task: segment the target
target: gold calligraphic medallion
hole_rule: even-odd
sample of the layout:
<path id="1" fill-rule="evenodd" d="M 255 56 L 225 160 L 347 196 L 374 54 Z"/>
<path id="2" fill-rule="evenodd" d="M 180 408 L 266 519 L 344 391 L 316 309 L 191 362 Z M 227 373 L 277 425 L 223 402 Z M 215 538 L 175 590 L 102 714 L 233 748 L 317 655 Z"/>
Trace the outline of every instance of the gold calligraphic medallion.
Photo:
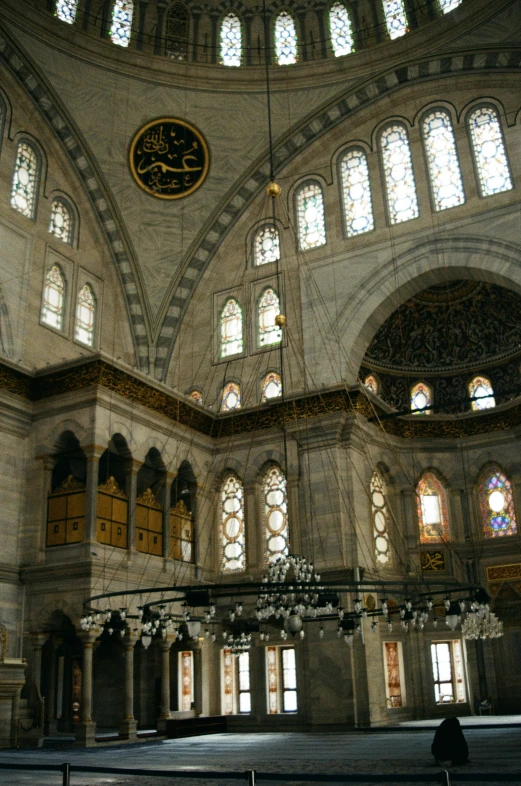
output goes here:
<path id="1" fill-rule="evenodd" d="M 160 199 L 179 199 L 189 195 L 202 185 L 208 173 L 210 159 L 208 146 L 203 136 L 195 127 L 183 120 L 172 118 L 161 118 L 148 123 L 137 132 L 130 146 L 129 157 L 130 168 L 133 176 L 140 187 L 149 194 Z"/>

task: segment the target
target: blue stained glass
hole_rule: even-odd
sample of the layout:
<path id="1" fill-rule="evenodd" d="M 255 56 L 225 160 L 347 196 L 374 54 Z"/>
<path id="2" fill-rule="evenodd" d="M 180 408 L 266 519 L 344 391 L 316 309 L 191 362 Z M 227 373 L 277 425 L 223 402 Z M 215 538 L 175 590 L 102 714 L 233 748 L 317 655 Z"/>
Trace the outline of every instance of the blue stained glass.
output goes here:
<path id="1" fill-rule="evenodd" d="M 346 152 L 342 159 L 341 164 L 342 191 L 347 235 L 351 237 L 374 229 L 374 223 L 368 165 L 366 155 L 363 150 L 356 148 Z"/>
<path id="2" fill-rule="evenodd" d="M 424 118 L 422 125 L 429 174 L 435 209 L 439 211 L 463 204 L 465 199 L 461 174 L 452 124 L 449 114 L 443 110 L 436 110 Z"/>
<path id="3" fill-rule="evenodd" d="M 404 35 L 408 30 L 407 18 L 403 0 L 383 0 L 383 10 L 388 34 L 391 39 L 395 39 Z"/>
<path id="4" fill-rule="evenodd" d="M 331 7 L 329 13 L 329 20 L 332 48 L 336 57 L 346 55 L 354 51 L 354 41 L 351 22 L 348 11 L 342 3 L 335 2 Z"/>
<path id="5" fill-rule="evenodd" d="M 274 31 L 276 60 L 279 65 L 292 64 L 297 63 L 297 38 L 294 20 L 288 12 L 283 11 L 276 18 Z"/>
<path id="6" fill-rule="evenodd" d="M 241 66 L 242 38 L 241 24 L 239 19 L 235 14 L 231 13 L 226 16 L 222 21 L 220 34 L 221 44 L 221 61 L 223 65 L 230 66 Z"/>
<path id="7" fill-rule="evenodd" d="M 78 0 L 57 0 L 55 7 L 55 16 L 62 21 L 72 25 L 75 20 L 78 7 Z"/>
<path id="8" fill-rule="evenodd" d="M 469 125 L 473 150 L 477 168 L 482 197 L 509 190 L 513 187 L 499 119 L 497 111 L 492 107 L 480 107 L 469 115 Z"/>
<path id="9" fill-rule="evenodd" d="M 381 135 L 381 146 L 388 207 L 390 223 L 395 224 L 419 217 L 419 210 L 410 147 L 406 129 L 401 125 L 396 124 L 386 128 Z"/>
<path id="10" fill-rule="evenodd" d="M 115 0 L 112 14 L 111 39 L 114 44 L 124 47 L 128 47 L 131 37 L 131 32 L 133 13 L 133 4 L 132 0 Z"/>
<path id="11" fill-rule="evenodd" d="M 462 0 L 439 0 L 440 9 L 444 15 L 452 11 L 459 6 L 462 2 Z"/>
<path id="12" fill-rule="evenodd" d="M 500 537 L 518 533 L 514 508 L 511 484 L 506 475 L 497 468 L 492 468 L 483 479 L 480 485 L 480 503 L 485 537 Z"/>

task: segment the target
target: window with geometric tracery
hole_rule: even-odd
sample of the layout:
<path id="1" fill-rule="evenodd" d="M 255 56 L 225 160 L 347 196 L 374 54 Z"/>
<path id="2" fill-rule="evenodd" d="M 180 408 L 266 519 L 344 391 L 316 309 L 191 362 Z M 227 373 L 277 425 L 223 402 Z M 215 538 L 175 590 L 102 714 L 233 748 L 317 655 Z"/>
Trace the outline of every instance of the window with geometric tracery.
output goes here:
<path id="1" fill-rule="evenodd" d="M 291 15 L 286 11 L 282 11 L 275 20 L 274 33 L 276 62 L 280 65 L 293 64 L 297 62 L 297 37 L 295 23 Z"/>
<path id="2" fill-rule="evenodd" d="M 421 543 L 434 543 L 447 542 L 449 538 L 449 523 L 446 491 L 442 484 L 432 472 L 425 472 L 416 487 L 417 509 Z"/>
<path id="3" fill-rule="evenodd" d="M 63 328 L 65 297 L 65 279 L 58 265 L 53 265 L 48 272 L 45 279 L 45 284 L 43 294 L 42 312 L 41 316 L 42 322 L 58 330 L 62 330 Z"/>
<path id="4" fill-rule="evenodd" d="M 447 14 L 456 8 L 461 4 L 463 0 L 438 0 L 439 2 L 440 9 L 443 14 Z"/>
<path id="5" fill-rule="evenodd" d="M 230 474 L 223 482 L 221 486 L 221 530 L 220 534 L 221 548 L 220 568 L 222 573 L 242 571 L 246 568 L 244 516 L 244 492 L 242 483 L 236 475 Z"/>
<path id="6" fill-rule="evenodd" d="M 132 0 L 115 0 L 112 13 L 112 23 L 110 33 L 111 39 L 114 44 L 124 47 L 128 47 L 131 39 L 132 21 L 134 8 Z"/>
<path id="7" fill-rule="evenodd" d="M 15 166 L 13 174 L 12 186 L 10 203 L 13 208 L 28 218 L 34 218 L 38 185 L 38 157 L 34 148 L 26 140 L 18 143 Z"/>
<path id="8" fill-rule="evenodd" d="M 238 302 L 235 298 L 230 298 L 225 304 L 221 312 L 220 319 L 220 337 L 221 341 L 220 348 L 220 357 L 223 358 L 241 353 L 243 349 L 242 310 Z"/>
<path id="9" fill-rule="evenodd" d="M 273 288 L 267 287 L 263 292 L 258 302 L 258 342 L 259 348 L 281 343 L 282 333 L 281 328 L 276 323 L 276 318 L 280 313 L 280 303 L 278 295 Z"/>
<path id="10" fill-rule="evenodd" d="M 241 395 L 240 384 L 233 382 L 229 382 L 223 387 L 221 401 L 220 411 L 225 412 L 241 408 Z"/>
<path id="11" fill-rule="evenodd" d="M 172 59 L 182 61 L 186 59 L 188 55 L 188 42 L 189 14 L 188 10 L 184 4 L 177 2 L 172 5 L 168 10 L 166 18 L 165 54 Z"/>
<path id="12" fill-rule="evenodd" d="M 408 28 L 407 17 L 403 0 L 383 0 L 383 10 L 388 34 L 391 39 L 395 39 L 402 36 L 408 32 Z"/>
<path id="13" fill-rule="evenodd" d="M 280 467 L 273 465 L 265 473 L 262 486 L 263 490 L 266 534 L 266 559 L 268 563 L 273 563 L 280 557 L 286 557 L 289 553 L 289 534 L 287 500 L 287 486 L 286 479 Z"/>
<path id="14" fill-rule="evenodd" d="M 282 383 L 280 375 L 276 372 L 269 372 L 262 381 L 261 386 L 262 393 L 261 394 L 261 401 L 264 402 L 270 399 L 277 398 L 282 395 Z"/>
<path id="15" fill-rule="evenodd" d="M 301 250 L 307 250 L 321 246 L 326 243 L 326 237 L 323 195 L 321 186 L 315 182 L 308 182 L 301 185 L 298 189 L 296 195 L 297 216 L 299 243 Z"/>
<path id="16" fill-rule="evenodd" d="M 379 395 L 379 387 L 380 389 L 379 383 L 377 379 L 374 375 L 368 375 L 364 380 L 363 384 L 369 391 L 375 395 Z"/>
<path id="17" fill-rule="evenodd" d="M 477 170 L 481 194 L 483 197 L 512 189 L 513 187 L 498 111 L 492 106 L 482 106 L 472 112 L 468 117 L 468 122 L 474 158 Z"/>
<path id="18" fill-rule="evenodd" d="M 386 498 L 386 493 L 384 481 L 379 473 L 375 471 L 371 480 L 370 488 L 372 508 L 373 532 L 375 554 L 375 558 L 378 565 L 389 565 L 390 557 L 388 525 L 388 510 Z"/>
<path id="19" fill-rule="evenodd" d="M 230 13 L 221 21 L 220 40 L 220 44 L 221 64 L 228 66 L 240 66 L 242 53 L 242 33 L 240 20 L 234 13 Z"/>
<path id="20" fill-rule="evenodd" d="M 63 199 L 57 198 L 52 200 L 50 222 L 48 231 L 64 243 L 71 244 L 73 237 L 73 220 L 71 211 Z"/>
<path id="21" fill-rule="evenodd" d="M 374 229 L 374 222 L 368 164 L 365 152 L 359 148 L 352 148 L 343 155 L 340 164 L 343 202 L 346 231 L 349 238 Z"/>
<path id="22" fill-rule="evenodd" d="M 336 57 L 346 55 L 354 51 L 354 40 L 351 20 L 347 9 L 342 3 L 336 2 L 330 7 L 329 14 L 329 22 L 332 48 Z"/>
<path id="23" fill-rule="evenodd" d="M 391 225 L 419 217 L 419 209 L 409 141 L 407 132 L 404 126 L 397 124 L 393 124 L 385 129 L 381 134 L 380 141 L 387 198 L 387 206 Z"/>
<path id="24" fill-rule="evenodd" d="M 506 475 L 498 465 L 487 468 L 482 474 L 479 486 L 479 494 L 484 538 L 494 538 L 517 534 L 517 527 L 511 483 Z"/>
<path id="25" fill-rule="evenodd" d="M 439 211 L 463 204 L 465 200 L 461 173 L 452 123 L 449 113 L 442 109 L 436 109 L 428 114 L 422 121 L 422 129 L 428 167 L 431 188 L 435 210 Z"/>
<path id="26" fill-rule="evenodd" d="M 275 226 L 267 224 L 261 227 L 255 234 L 254 247 L 254 264 L 258 266 L 272 262 L 277 262 L 280 258 L 280 243 L 278 230 Z"/>
<path id="27" fill-rule="evenodd" d="M 468 386 L 469 396 L 472 400 L 471 405 L 472 410 L 482 410 L 495 407 L 496 405 L 493 389 L 489 379 L 480 375 L 471 380 Z"/>
<path id="28" fill-rule="evenodd" d="M 76 318 L 75 339 L 88 346 L 94 346 L 94 335 L 96 311 L 96 305 L 94 295 L 92 289 L 89 284 L 85 284 L 79 293 L 77 302 L 76 313 Z"/>
<path id="29" fill-rule="evenodd" d="M 54 15 L 60 20 L 69 24 L 73 24 L 75 20 L 78 8 L 78 0 L 56 0 Z"/>
<path id="30" fill-rule="evenodd" d="M 411 410 L 413 414 L 432 414 L 432 410 L 428 408 L 432 405 L 432 391 L 430 387 L 423 382 L 419 382 L 411 388 L 410 400 Z"/>

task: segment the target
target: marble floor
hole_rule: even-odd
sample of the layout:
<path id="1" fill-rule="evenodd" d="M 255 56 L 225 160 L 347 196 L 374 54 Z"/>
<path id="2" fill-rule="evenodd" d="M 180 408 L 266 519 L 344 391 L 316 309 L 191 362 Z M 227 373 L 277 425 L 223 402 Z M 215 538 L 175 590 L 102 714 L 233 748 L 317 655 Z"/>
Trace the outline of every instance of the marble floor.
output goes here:
<path id="1" fill-rule="evenodd" d="M 19 762 L 37 764 L 40 769 L 35 772 L 27 772 L 0 770 L 0 784 L 7 786 L 62 786 L 61 773 L 44 770 L 47 764 L 60 764 L 65 761 L 84 767 L 123 767 L 127 772 L 98 774 L 73 772 L 70 786 L 174 786 L 242 786 L 247 781 L 212 777 L 208 771 L 239 772 L 254 768 L 260 773 L 295 773 L 294 783 L 299 783 L 298 773 L 354 774 L 369 773 L 391 776 L 400 773 L 415 773 L 433 776 L 440 771 L 433 761 L 430 751 L 433 731 L 407 728 L 390 731 L 374 731 L 328 734 L 300 734 L 278 733 L 250 734 L 224 734 L 88 749 L 46 749 L 30 751 L 0 751 L 0 762 Z M 470 750 L 470 764 L 453 771 L 475 776 L 481 773 L 520 773 L 517 783 L 521 784 L 521 727 L 483 728 L 478 726 L 464 730 Z M 166 777 L 166 771 L 175 769 L 203 770 L 201 779 Z M 135 770 L 147 768 L 162 774 L 158 777 L 134 775 Z M 258 785 L 277 783 L 277 779 L 266 781 L 259 778 Z M 319 786 L 320 780 L 311 781 Z"/>

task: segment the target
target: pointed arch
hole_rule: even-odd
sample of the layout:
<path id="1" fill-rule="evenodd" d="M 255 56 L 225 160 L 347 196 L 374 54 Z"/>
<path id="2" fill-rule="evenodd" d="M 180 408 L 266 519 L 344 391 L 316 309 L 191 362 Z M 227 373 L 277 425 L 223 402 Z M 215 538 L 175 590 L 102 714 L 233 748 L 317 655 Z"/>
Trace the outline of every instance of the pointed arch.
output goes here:
<path id="1" fill-rule="evenodd" d="M 298 54 L 298 43 L 295 22 L 292 16 L 287 10 L 282 10 L 275 19 L 274 32 L 274 37 L 276 61 L 279 65 L 294 64 L 297 62 Z"/>
<path id="2" fill-rule="evenodd" d="M 279 297 L 274 288 L 270 286 L 264 289 L 259 299 L 257 309 L 258 343 L 259 348 L 281 343 L 282 335 L 281 327 L 276 324 L 276 318 L 280 313 L 280 302 Z"/>
<path id="3" fill-rule="evenodd" d="M 494 395 L 494 391 L 491 383 L 489 379 L 482 375 L 475 376 L 469 383 L 468 388 L 469 396 L 472 400 L 471 405 L 472 410 L 478 411 L 495 407 L 496 403 Z"/>
<path id="4" fill-rule="evenodd" d="M 436 211 L 440 211 L 463 204 L 465 199 L 461 172 L 452 122 L 449 112 L 442 108 L 437 108 L 424 115 L 421 125 L 427 163 L 433 206 Z"/>
<path id="5" fill-rule="evenodd" d="M 420 543 L 425 544 L 433 543 L 448 542 L 450 538 L 448 507 L 446 490 L 440 479 L 431 471 L 425 471 L 416 486 L 417 508 L 420 536 Z"/>
<path id="6" fill-rule="evenodd" d="M 243 322 L 242 309 L 239 303 L 235 298 L 231 297 L 226 302 L 220 314 L 220 357 L 223 358 L 239 354 L 243 352 Z"/>
<path id="7" fill-rule="evenodd" d="M 244 506 L 244 490 L 242 482 L 234 472 L 227 472 L 220 488 L 220 510 L 221 514 L 220 533 L 220 569 L 222 573 L 238 572 L 246 570 L 245 531 Z"/>
<path id="8" fill-rule="evenodd" d="M 518 534 L 511 481 L 499 465 L 493 464 L 485 468 L 482 472 L 479 479 L 479 497 L 482 522 L 482 530 L 484 538 L 495 538 Z"/>
<path id="9" fill-rule="evenodd" d="M 270 371 L 263 379 L 261 385 L 261 403 L 271 399 L 280 397 L 282 394 L 282 382 L 280 374 L 278 372 Z"/>
<path id="10" fill-rule="evenodd" d="M 288 516 L 287 483 L 286 478 L 279 465 L 273 463 L 265 472 L 262 481 L 262 488 L 265 518 L 266 546 L 266 563 L 272 563 L 289 554 L 289 531 Z"/>
<path id="11" fill-rule="evenodd" d="M 74 214 L 72 209 L 68 202 L 62 197 L 56 197 L 52 199 L 51 208 L 51 212 L 48 232 L 58 239 L 67 244 L 72 245 L 74 234 Z"/>
<path id="12" fill-rule="evenodd" d="M 387 199 L 387 208 L 390 224 L 396 224 L 419 217 L 419 208 L 408 133 L 403 123 L 392 123 L 382 130 L 379 137 Z"/>
<path id="13" fill-rule="evenodd" d="M 220 410 L 221 412 L 225 412 L 241 408 L 241 391 L 240 384 L 236 382 L 230 381 L 225 384 L 222 390 Z"/>
<path id="14" fill-rule="evenodd" d="M 468 112 L 467 119 L 471 142 L 471 147 L 476 168 L 481 196 L 484 197 L 513 189 L 510 167 L 504 142 L 500 118 L 497 109 L 491 105 L 482 105 Z"/>
<path id="15" fill-rule="evenodd" d="M 21 139 L 18 143 L 12 181 L 10 205 L 16 210 L 26 217 L 34 220 L 36 216 L 36 207 L 39 190 L 39 186 L 41 162 L 39 153 L 34 145 L 28 139 Z"/>
<path id="16" fill-rule="evenodd" d="M 312 180 L 300 184 L 295 193 L 299 245 L 301 250 L 306 250 L 319 247 L 326 243 L 326 233 L 323 191 L 319 182 Z"/>
<path id="17" fill-rule="evenodd" d="M 367 156 L 362 148 L 357 147 L 346 150 L 342 155 L 339 162 L 341 187 L 345 229 L 348 238 L 374 230 L 374 220 L 371 189 Z"/>
<path id="18" fill-rule="evenodd" d="M 432 409 L 429 408 L 433 402 L 432 388 L 424 382 L 418 382 L 411 388 L 410 397 L 410 402 L 411 412 L 418 415 L 421 414 L 432 414 Z"/>
<path id="19" fill-rule="evenodd" d="M 186 60 L 188 56 L 188 39 L 190 15 L 187 7 L 182 2 L 176 2 L 167 10 L 166 21 L 165 50 L 165 54 L 172 59 L 180 61 Z"/>
<path id="20" fill-rule="evenodd" d="M 229 12 L 221 22 L 220 35 L 220 51 L 221 63 L 226 66 L 240 66 L 242 58 L 242 28 L 240 19 L 235 13 Z"/>
<path id="21" fill-rule="evenodd" d="M 264 224 L 255 232 L 253 244 L 253 248 L 254 266 L 260 266 L 272 262 L 277 262 L 280 258 L 280 240 L 278 228 L 272 224 Z"/>
<path id="22" fill-rule="evenodd" d="M 92 287 L 86 282 L 78 294 L 76 309 L 76 316 L 75 337 L 77 341 L 93 348 L 94 344 L 96 323 L 96 299 Z"/>
<path id="23" fill-rule="evenodd" d="M 63 272 L 58 264 L 54 264 L 48 271 L 45 280 L 42 299 L 41 319 L 43 323 L 52 327 L 62 332 L 64 325 L 66 286 L 65 278 Z"/>

